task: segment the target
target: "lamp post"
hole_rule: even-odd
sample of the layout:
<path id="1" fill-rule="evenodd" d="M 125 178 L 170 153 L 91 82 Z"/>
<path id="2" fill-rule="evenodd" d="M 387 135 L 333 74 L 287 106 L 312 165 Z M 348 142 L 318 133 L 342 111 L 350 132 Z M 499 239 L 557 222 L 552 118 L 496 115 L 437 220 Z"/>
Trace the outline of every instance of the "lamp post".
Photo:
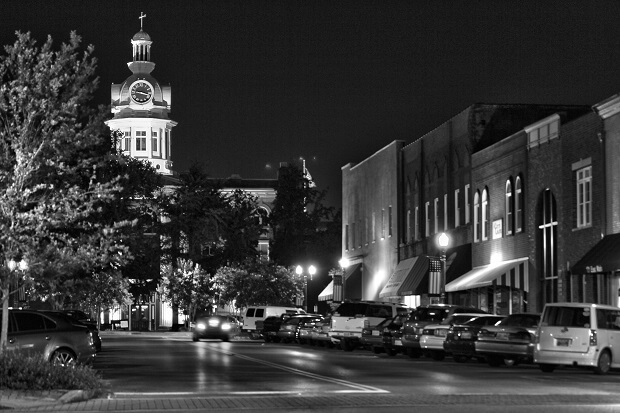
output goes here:
<path id="1" fill-rule="evenodd" d="M 303 274 L 304 280 L 304 295 L 303 306 L 307 312 L 310 312 L 308 306 L 308 273 L 310 276 L 310 280 L 312 280 L 312 276 L 316 273 L 316 268 L 313 264 L 309 266 L 307 272 L 304 272 L 303 266 L 298 265 L 295 270 L 296 274 L 300 276 Z"/>
<path id="2" fill-rule="evenodd" d="M 345 273 L 346 269 L 349 265 L 349 261 L 346 257 L 342 257 L 339 261 L 339 265 L 341 266 L 342 270 L 342 299 L 343 303 L 345 299 L 345 283 L 346 285 Z"/>
<path id="3" fill-rule="evenodd" d="M 444 231 L 437 237 L 437 243 L 441 251 L 440 259 L 441 265 L 441 270 L 440 293 L 440 303 L 445 303 L 446 299 L 445 287 L 446 285 L 446 251 L 448 246 L 450 242 L 450 238 Z"/>

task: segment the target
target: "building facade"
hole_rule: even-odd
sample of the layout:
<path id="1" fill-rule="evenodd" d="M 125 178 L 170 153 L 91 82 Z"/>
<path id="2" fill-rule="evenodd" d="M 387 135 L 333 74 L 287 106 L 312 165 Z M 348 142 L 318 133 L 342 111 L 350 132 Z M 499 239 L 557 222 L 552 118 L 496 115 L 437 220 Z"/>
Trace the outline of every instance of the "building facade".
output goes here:
<path id="1" fill-rule="evenodd" d="M 618 277 L 615 272 L 620 266 L 620 259 L 614 259 L 609 251 L 620 252 L 620 239 L 613 234 L 618 232 L 618 183 L 620 172 L 616 167 L 620 146 L 620 122 L 617 118 L 620 98 L 616 96 L 594 107 L 559 105 L 501 105 L 475 104 L 427 134 L 402 147 L 398 155 L 379 157 L 375 154 L 360 165 L 372 159 L 393 162 L 392 167 L 375 165 L 373 171 L 389 170 L 389 175 L 375 178 L 370 184 L 373 190 L 396 173 L 396 178 L 386 187 L 396 187 L 397 193 L 389 195 L 397 204 L 392 236 L 397 238 L 398 248 L 387 248 L 380 259 L 369 251 L 359 255 L 363 268 L 375 268 L 364 275 L 362 289 L 368 291 L 370 286 L 382 286 L 378 296 L 368 295 L 361 298 L 400 301 L 413 305 L 442 301 L 475 306 L 496 314 L 542 310 L 544 302 L 581 301 L 618 304 Z M 343 170 L 343 255 L 350 259 L 356 255 L 346 242 L 353 223 L 364 222 L 369 213 L 363 205 L 355 206 L 350 203 L 372 204 L 363 180 L 355 179 L 345 166 Z M 447 247 L 438 247 L 437 237 L 445 232 L 450 242 Z M 379 228 L 371 224 L 370 233 Z"/>

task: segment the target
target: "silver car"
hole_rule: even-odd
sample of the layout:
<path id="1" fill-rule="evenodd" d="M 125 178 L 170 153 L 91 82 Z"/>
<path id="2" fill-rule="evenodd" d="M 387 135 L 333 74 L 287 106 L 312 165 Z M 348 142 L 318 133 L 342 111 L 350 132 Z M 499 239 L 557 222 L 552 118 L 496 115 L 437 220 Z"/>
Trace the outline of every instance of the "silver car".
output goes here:
<path id="1" fill-rule="evenodd" d="M 94 360 L 96 351 L 91 333 L 86 326 L 76 325 L 67 320 L 67 318 L 51 313 L 46 313 L 33 310 L 9 310 L 9 326 L 7 336 L 7 350 L 17 350 L 39 355 L 54 364 L 60 365 L 91 364 Z"/>

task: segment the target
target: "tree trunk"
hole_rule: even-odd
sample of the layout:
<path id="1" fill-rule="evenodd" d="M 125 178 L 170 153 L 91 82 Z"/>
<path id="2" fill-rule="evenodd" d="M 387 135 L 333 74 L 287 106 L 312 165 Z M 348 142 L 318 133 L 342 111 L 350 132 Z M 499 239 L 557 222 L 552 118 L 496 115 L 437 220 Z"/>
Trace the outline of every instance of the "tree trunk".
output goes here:
<path id="1" fill-rule="evenodd" d="M 9 313 L 8 306 L 9 308 L 9 288 L 7 284 L 2 290 L 2 316 L 0 332 L 0 355 L 6 349 L 7 345 Z"/>

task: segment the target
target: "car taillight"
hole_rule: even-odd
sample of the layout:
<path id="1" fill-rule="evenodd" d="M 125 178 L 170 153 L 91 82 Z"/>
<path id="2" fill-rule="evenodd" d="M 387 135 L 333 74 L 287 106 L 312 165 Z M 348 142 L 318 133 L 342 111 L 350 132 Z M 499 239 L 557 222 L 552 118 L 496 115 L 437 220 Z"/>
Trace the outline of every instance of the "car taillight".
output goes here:
<path id="1" fill-rule="evenodd" d="M 597 331 L 593 329 L 590 330 L 589 341 L 589 345 L 592 346 L 597 346 Z"/>

